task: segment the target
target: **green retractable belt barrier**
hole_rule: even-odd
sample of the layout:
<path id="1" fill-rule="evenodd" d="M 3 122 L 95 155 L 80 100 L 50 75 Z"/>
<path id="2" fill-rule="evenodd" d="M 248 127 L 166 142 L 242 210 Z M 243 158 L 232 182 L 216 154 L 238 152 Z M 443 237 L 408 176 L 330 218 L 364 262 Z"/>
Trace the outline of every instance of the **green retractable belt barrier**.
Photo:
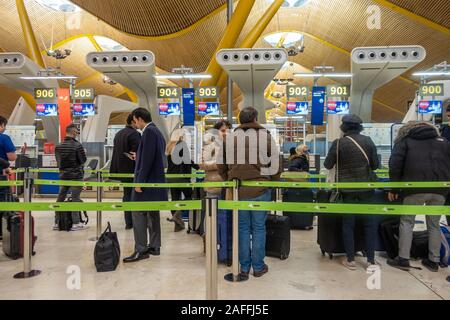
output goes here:
<path id="1" fill-rule="evenodd" d="M 204 178 L 206 174 L 202 173 L 198 173 L 194 174 L 167 174 L 164 176 L 168 179 L 181 178 Z M 134 178 L 134 174 L 112 173 L 106 173 L 102 175 L 105 178 Z"/>
<path id="2" fill-rule="evenodd" d="M 36 203 L 26 202 L 3 202 L 0 207 L 0 211 L 152 211 L 187 210 L 197 210 L 202 208 L 201 200 L 189 200 L 191 201 L 163 202 L 104 202 L 100 203 L 96 202 L 54 202 L 50 203 L 46 202 Z"/>
<path id="3" fill-rule="evenodd" d="M 227 201 L 221 200 L 219 203 L 219 209 L 234 210 L 271 211 L 284 211 L 302 213 L 314 213 L 319 214 L 323 213 L 344 214 L 366 214 L 389 215 L 450 215 L 450 206 L 419 206 L 397 205 L 371 205 L 349 204 L 333 204 L 311 203 L 298 203 L 290 202 L 286 203 L 276 202 L 262 202 L 240 201 Z"/>
<path id="4" fill-rule="evenodd" d="M 0 181 L 0 187 L 17 186 L 22 186 L 24 185 L 23 181 L 18 180 L 15 180 L 11 181 Z"/>
<path id="5" fill-rule="evenodd" d="M 244 181 L 239 185 L 242 187 L 252 187 L 285 188 L 302 188 L 325 189 L 380 189 L 384 188 L 387 189 L 422 188 L 450 188 L 450 182 L 357 182 L 341 183 L 301 182 L 291 182 L 269 181 Z"/>
<path id="6" fill-rule="evenodd" d="M 49 185 L 70 186 L 93 187 L 131 187 L 154 188 L 209 188 L 232 187 L 236 186 L 234 182 L 207 182 L 185 183 L 132 183 L 110 182 L 102 182 L 80 181 L 47 180 L 42 180 L 38 179 L 33 181 L 35 185 Z"/>

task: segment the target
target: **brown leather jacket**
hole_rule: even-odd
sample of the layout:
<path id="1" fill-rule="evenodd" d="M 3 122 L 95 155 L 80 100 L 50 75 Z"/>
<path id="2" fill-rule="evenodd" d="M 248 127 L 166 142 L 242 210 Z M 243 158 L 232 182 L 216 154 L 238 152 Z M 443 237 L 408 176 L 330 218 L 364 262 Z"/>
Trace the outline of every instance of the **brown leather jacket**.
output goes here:
<path id="1" fill-rule="evenodd" d="M 265 181 L 278 180 L 283 169 L 280 155 L 275 142 L 269 132 L 258 123 L 248 123 L 240 126 L 231 134 L 227 136 L 218 159 L 222 159 L 222 164 L 218 164 L 218 172 L 226 182 L 234 179 L 238 179 L 242 181 Z M 241 187 L 239 190 L 239 199 L 242 200 L 255 198 L 263 194 L 269 188 L 263 187 Z M 266 141 L 268 147 L 263 147 Z M 226 154 L 232 150 L 232 155 Z"/>

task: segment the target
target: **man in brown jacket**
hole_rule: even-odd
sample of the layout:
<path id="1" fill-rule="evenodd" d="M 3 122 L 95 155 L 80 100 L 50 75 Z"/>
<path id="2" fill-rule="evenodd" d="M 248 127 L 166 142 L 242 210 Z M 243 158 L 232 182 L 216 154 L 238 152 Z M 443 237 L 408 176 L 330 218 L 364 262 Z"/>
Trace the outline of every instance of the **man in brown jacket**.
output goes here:
<path id="1" fill-rule="evenodd" d="M 268 131 L 257 122 L 258 113 L 256 109 L 249 107 L 242 110 L 239 116 L 240 125 L 232 134 L 228 135 L 221 149 L 221 154 L 218 158 L 218 165 L 219 173 L 225 181 L 237 179 L 244 181 L 268 181 L 278 178 L 282 170 L 278 149 L 275 142 Z M 255 277 L 260 277 L 268 272 L 268 267 L 264 262 L 265 254 L 266 232 L 265 226 L 267 211 L 254 211 L 240 210 L 239 215 L 239 258 L 241 269 L 239 276 L 240 281 L 248 280 L 251 266 Z M 241 187 L 239 191 L 239 200 L 254 201 L 271 201 L 271 189 L 263 187 Z"/>

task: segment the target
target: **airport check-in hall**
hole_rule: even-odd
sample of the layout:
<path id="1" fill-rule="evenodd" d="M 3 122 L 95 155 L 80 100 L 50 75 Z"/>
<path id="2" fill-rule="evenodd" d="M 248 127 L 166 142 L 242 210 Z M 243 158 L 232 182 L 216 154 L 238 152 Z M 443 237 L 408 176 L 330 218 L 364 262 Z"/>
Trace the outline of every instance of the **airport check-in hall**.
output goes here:
<path id="1" fill-rule="evenodd" d="M 0 300 L 140 300 L 197 301 L 166 309 L 176 316 L 276 316 L 269 301 L 310 300 L 450 300 L 450 4 L 443 0 L 127 0 L 1 0 L 0 5 Z M 246 301 L 223 310 L 196 308 L 206 301 Z"/>

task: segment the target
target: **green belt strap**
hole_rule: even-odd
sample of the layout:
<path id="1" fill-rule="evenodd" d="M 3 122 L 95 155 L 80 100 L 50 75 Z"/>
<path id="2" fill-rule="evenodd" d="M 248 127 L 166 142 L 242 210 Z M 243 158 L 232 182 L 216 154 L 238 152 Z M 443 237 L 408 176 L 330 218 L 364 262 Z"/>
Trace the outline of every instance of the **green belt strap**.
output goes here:
<path id="1" fill-rule="evenodd" d="M 168 179 L 177 178 L 201 178 L 205 177 L 205 174 L 167 174 L 164 176 Z M 105 178 L 134 178 L 134 174 L 111 173 L 107 173 L 102 175 Z"/>
<path id="2" fill-rule="evenodd" d="M 181 210 L 198 210 L 202 208 L 201 200 L 190 200 L 192 201 L 162 202 L 105 202 L 101 203 L 93 202 L 64 202 L 58 203 L 54 202 L 48 203 L 50 202 L 33 203 L 3 202 L 0 208 L 0 211 L 158 211 Z"/>
<path id="3" fill-rule="evenodd" d="M 17 180 L 13 180 L 11 181 L 0 181 L 0 187 L 15 186 L 23 186 L 23 181 Z"/>
<path id="4" fill-rule="evenodd" d="M 362 182 L 340 183 L 326 183 L 294 182 L 265 181 L 244 181 L 240 183 L 242 187 L 264 187 L 271 188 L 269 187 L 284 188 L 307 188 L 330 189 L 370 189 L 393 188 L 397 189 L 410 188 L 450 188 L 450 182 Z"/>
<path id="5" fill-rule="evenodd" d="M 277 202 L 262 202 L 240 201 L 225 201 L 221 200 L 219 203 L 219 209 L 234 210 L 269 211 L 282 211 L 302 213 L 312 213 L 317 214 L 324 213 L 347 214 L 364 214 L 387 215 L 450 215 L 450 206 L 421 206 L 399 205 L 367 205 L 351 204 L 307 203 L 297 203 L 291 202 L 287 203 Z"/>
<path id="6" fill-rule="evenodd" d="M 70 186 L 93 187 L 130 187 L 153 188 L 211 188 L 230 187 L 234 187 L 235 183 L 231 181 L 229 182 L 208 182 L 186 183 L 132 183 L 110 182 L 71 181 L 53 180 L 42 180 L 38 179 L 33 181 L 35 185 L 49 185 Z"/>

